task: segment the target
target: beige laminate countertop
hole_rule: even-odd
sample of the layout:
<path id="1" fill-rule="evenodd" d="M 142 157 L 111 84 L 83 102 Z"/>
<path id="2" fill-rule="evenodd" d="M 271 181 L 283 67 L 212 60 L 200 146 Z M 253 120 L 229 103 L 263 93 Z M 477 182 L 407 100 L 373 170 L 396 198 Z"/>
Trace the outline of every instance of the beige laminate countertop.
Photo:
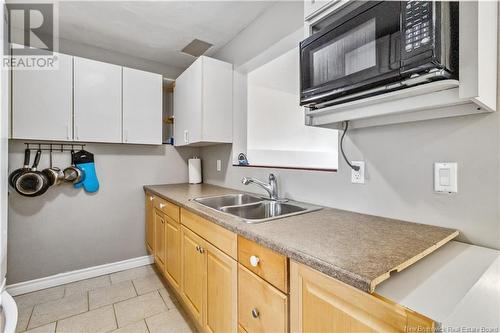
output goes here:
<path id="1" fill-rule="evenodd" d="M 457 236 L 459 231 L 450 229 L 362 214 L 330 208 L 324 208 L 318 211 L 257 224 L 247 224 L 237 218 L 204 206 L 191 200 L 200 197 L 243 192 L 237 190 L 206 184 L 191 185 L 187 184 L 143 186 L 146 191 L 164 198 L 225 228 L 285 255 L 296 261 L 307 265 L 330 276 L 367 292 L 373 292 L 376 285 L 390 277 L 390 272 L 402 270 Z"/>

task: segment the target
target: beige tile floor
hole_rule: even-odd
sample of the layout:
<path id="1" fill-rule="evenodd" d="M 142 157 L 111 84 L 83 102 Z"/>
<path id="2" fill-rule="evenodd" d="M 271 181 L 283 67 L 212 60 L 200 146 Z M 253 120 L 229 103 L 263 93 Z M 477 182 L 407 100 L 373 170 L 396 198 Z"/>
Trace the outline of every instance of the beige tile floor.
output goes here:
<path id="1" fill-rule="evenodd" d="M 163 283 L 159 275 L 152 266 L 145 266 L 132 269 L 26 294 L 15 297 L 19 311 L 17 332 L 36 333 L 92 333 L 103 332 L 126 333 L 192 333 L 196 332 L 194 327 L 177 302 Z"/>

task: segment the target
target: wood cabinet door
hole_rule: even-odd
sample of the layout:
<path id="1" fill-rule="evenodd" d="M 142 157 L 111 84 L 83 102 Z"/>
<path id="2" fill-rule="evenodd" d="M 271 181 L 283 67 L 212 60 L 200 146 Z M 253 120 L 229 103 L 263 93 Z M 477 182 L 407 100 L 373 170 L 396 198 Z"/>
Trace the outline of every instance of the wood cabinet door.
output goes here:
<path id="1" fill-rule="evenodd" d="M 181 224 L 166 216 L 166 258 L 165 275 L 167 279 L 171 284 L 174 289 L 179 290 L 180 286 L 181 270 Z"/>
<path id="2" fill-rule="evenodd" d="M 57 69 L 49 70 L 32 70 L 12 69 L 12 138 L 17 139 L 71 141 L 73 137 L 72 130 L 73 92 L 72 86 L 73 66 L 73 57 L 68 55 L 53 53 L 57 58 Z"/>
<path id="3" fill-rule="evenodd" d="M 154 221 L 155 217 L 154 212 L 154 196 L 146 192 L 145 203 L 145 208 L 146 230 L 146 246 L 147 250 L 150 254 L 154 254 L 155 242 L 155 232 L 154 234 L 155 228 Z"/>
<path id="4" fill-rule="evenodd" d="M 123 67 L 123 142 L 137 144 L 162 144 L 162 75 L 129 68 Z"/>
<path id="5" fill-rule="evenodd" d="M 163 272 L 164 269 L 165 261 L 165 254 L 166 250 L 165 243 L 165 217 L 163 213 L 157 209 L 155 209 L 154 217 L 155 223 L 154 221 L 155 227 L 155 262 Z"/>
<path id="6" fill-rule="evenodd" d="M 238 323 L 249 333 L 264 333 L 268 332 L 279 333 L 288 333 L 288 297 L 283 293 L 261 278 L 250 271 L 239 263 L 238 278 Z"/>
<path id="7" fill-rule="evenodd" d="M 206 255 L 199 250 L 204 246 L 205 243 L 203 239 L 188 229 L 181 225 L 181 254 L 182 258 L 181 283 L 181 295 L 195 320 L 201 325 L 203 321 L 203 307 L 206 278 Z"/>
<path id="8" fill-rule="evenodd" d="M 74 57 L 74 137 L 76 141 L 122 143 L 122 67 L 115 65 L 78 57 Z"/>
<path id="9" fill-rule="evenodd" d="M 409 321 L 408 310 L 401 306 L 379 298 L 348 285 L 303 265 L 292 262 L 291 266 L 290 283 L 291 291 L 290 295 L 291 301 L 290 322 L 292 332 L 407 332 L 412 330 L 413 323 Z M 415 331 L 425 331 L 432 328 L 433 324 L 431 320 L 420 322 L 428 326 L 419 326 Z"/>
<path id="10" fill-rule="evenodd" d="M 207 243 L 202 251 L 206 254 L 206 299 L 205 306 L 204 327 L 206 331 L 215 333 L 222 332 L 237 332 L 237 262 L 233 259 L 212 245 Z"/>

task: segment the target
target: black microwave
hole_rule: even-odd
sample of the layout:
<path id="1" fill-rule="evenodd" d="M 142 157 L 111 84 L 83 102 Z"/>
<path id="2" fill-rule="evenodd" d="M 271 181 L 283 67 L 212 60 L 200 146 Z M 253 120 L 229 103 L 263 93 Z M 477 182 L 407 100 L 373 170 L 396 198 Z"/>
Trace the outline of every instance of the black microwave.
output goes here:
<path id="1" fill-rule="evenodd" d="M 436 80 L 458 78 L 458 33 L 459 15 L 458 2 L 418 1 L 353 1 L 357 6 L 345 8 L 334 15 L 331 22 L 300 43 L 300 104 L 315 109 L 346 102 Z"/>

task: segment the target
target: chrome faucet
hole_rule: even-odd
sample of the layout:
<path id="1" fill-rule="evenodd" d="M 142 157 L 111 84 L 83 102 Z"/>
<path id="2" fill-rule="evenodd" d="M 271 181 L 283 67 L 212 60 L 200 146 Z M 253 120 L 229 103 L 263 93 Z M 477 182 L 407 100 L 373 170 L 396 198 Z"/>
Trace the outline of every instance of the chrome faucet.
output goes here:
<path id="1" fill-rule="evenodd" d="M 251 183 L 254 183 L 260 186 L 266 190 L 269 194 L 271 200 L 278 200 L 278 189 L 276 176 L 273 174 L 269 174 L 269 183 L 266 183 L 257 179 L 250 177 L 244 177 L 241 182 L 245 185 L 247 185 Z"/>

